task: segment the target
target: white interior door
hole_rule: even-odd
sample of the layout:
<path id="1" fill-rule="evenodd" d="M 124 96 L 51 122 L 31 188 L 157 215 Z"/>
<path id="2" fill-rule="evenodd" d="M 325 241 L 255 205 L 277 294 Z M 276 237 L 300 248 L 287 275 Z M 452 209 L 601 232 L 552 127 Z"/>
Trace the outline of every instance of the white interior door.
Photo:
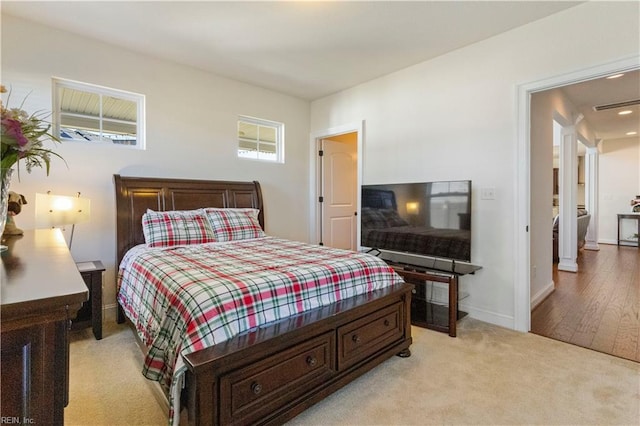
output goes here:
<path id="1" fill-rule="evenodd" d="M 321 143 L 321 149 L 323 153 L 321 157 L 321 195 L 322 199 L 321 206 L 321 243 L 326 246 L 356 251 L 357 247 L 356 241 L 357 225 L 357 133 L 352 137 L 341 137 L 334 140 L 323 139 Z"/>

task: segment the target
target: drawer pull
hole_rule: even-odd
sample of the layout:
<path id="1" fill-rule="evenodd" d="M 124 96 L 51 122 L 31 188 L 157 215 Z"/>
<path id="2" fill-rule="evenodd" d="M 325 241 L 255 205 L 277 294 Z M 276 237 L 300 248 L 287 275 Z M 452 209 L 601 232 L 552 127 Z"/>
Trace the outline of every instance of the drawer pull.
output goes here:
<path id="1" fill-rule="evenodd" d="M 385 319 L 384 322 L 384 326 L 387 327 L 391 324 L 390 323 L 388 319 Z"/>
<path id="2" fill-rule="evenodd" d="M 306 363 L 311 367 L 315 367 L 316 366 L 318 362 L 316 358 L 312 356 L 308 356 L 306 359 Z"/>
<path id="3" fill-rule="evenodd" d="M 357 334 L 353 334 L 355 335 L 352 335 L 352 341 L 355 343 L 360 343 L 361 339 L 360 338 Z"/>
<path id="4" fill-rule="evenodd" d="M 251 388 L 252 392 L 256 395 L 260 394 L 262 390 L 262 386 L 258 383 L 254 382 L 253 384 L 252 382 Z"/>

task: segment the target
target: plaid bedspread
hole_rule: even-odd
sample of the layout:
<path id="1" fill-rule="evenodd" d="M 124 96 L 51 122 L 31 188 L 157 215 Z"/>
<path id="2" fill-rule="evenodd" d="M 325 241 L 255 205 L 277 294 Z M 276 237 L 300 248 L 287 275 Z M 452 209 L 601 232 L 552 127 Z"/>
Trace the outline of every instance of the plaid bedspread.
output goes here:
<path id="1" fill-rule="evenodd" d="M 171 387 L 176 385 L 185 368 L 183 364 L 176 368 L 180 356 L 215 344 L 255 327 L 353 296 L 402 282 L 401 278 L 381 260 L 371 255 L 334 249 L 270 237 L 223 243 L 201 244 L 168 249 L 154 249 L 138 246 L 127 253 L 121 263 L 118 275 L 118 299 L 128 317 L 136 326 L 139 336 L 149 349 L 143 369 L 144 376 L 160 383 L 169 396 Z"/>

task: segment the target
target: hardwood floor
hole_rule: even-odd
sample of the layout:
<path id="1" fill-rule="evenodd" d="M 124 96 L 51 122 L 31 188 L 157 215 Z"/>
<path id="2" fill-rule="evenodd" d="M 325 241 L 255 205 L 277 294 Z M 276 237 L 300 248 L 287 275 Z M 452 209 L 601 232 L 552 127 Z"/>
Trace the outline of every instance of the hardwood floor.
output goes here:
<path id="1" fill-rule="evenodd" d="M 534 309 L 531 314 L 531 332 L 540 335 L 635 361 L 640 362 L 640 249 L 633 247 L 622 247 L 600 244 L 600 251 L 581 250 L 578 259 L 579 272 L 575 273 L 561 271 L 557 271 L 557 264 L 554 265 L 553 278 L 556 290 Z"/>

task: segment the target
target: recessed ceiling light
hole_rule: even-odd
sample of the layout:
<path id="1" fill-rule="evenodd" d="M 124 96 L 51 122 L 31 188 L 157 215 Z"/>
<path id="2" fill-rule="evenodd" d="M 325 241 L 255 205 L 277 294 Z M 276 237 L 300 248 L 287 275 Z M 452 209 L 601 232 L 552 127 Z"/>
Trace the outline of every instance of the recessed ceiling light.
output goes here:
<path id="1" fill-rule="evenodd" d="M 635 135 L 638 133 L 635 131 L 629 131 L 631 132 L 627 132 L 626 135 L 630 136 Z"/>
<path id="2" fill-rule="evenodd" d="M 615 79 L 623 76 L 624 74 L 622 73 L 618 73 L 620 74 L 617 74 L 606 77 L 606 79 Z"/>
<path id="3" fill-rule="evenodd" d="M 630 110 L 626 110 L 618 112 L 618 115 L 627 115 L 632 113 L 634 111 Z"/>

